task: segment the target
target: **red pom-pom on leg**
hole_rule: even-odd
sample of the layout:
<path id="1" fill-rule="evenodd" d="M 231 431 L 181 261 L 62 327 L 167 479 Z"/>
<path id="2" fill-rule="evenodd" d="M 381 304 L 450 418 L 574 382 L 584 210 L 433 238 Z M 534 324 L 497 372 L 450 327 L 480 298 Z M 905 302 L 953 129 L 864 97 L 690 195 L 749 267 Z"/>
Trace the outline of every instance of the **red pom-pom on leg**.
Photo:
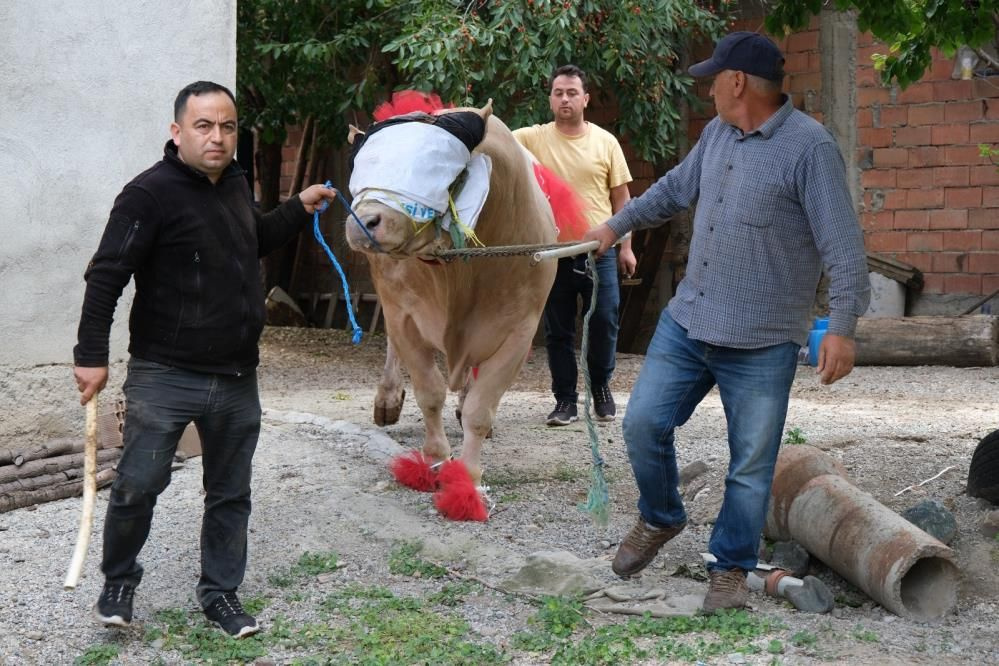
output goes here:
<path id="1" fill-rule="evenodd" d="M 397 456 L 390 463 L 390 470 L 398 482 L 408 487 L 425 492 L 434 491 L 438 486 L 438 476 L 431 463 L 420 451 L 412 451 L 408 453 Z"/>
<path id="2" fill-rule="evenodd" d="M 488 518 L 488 512 L 484 502 L 464 463 L 459 460 L 451 460 L 443 464 L 438 475 L 440 490 L 434 493 L 433 500 L 439 512 L 445 517 L 452 520 L 473 521 L 485 522 Z"/>

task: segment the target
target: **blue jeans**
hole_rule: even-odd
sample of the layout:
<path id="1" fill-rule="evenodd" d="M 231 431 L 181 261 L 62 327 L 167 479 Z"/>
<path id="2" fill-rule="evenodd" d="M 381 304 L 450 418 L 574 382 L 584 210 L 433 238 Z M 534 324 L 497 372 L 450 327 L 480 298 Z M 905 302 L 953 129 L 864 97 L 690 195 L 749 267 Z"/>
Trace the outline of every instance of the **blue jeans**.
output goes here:
<path id="1" fill-rule="evenodd" d="M 205 608 L 224 592 L 236 590 L 243 580 L 247 557 L 247 529 L 251 506 L 251 463 L 260 430 L 261 411 L 255 373 L 239 376 L 205 374 L 179 369 L 133 357 L 129 362 L 127 377 L 123 387 L 126 399 L 123 453 L 117 469 L 119 473 L 111 489 L 104 530 L 102 570 L 108 582 L 138 585 L 144 570 L 136 559 L 148 536 L 158 495 L 168 486 L 175 450 L 186 425 L 194 421 L 202 441 L 203 485 L 206 493 L 201 531 L 201 576 L 196 590 L 199 603 Z"/>
<path id="2" fill-rule="evenodd" d="M 718 560 L 710 568 L 754 570 L 758 561 L 758 545 L 765 521 L 774 469 L 785 421 L 790 389 L 795 375 L 799 346 L 793 342 L 757 349 L 739 349 L 717 346 L 691 339 L 665 309 L 662 314 L 628 404 L 623 423 L 623 434 L 640 495 L 638 508 L 645 521 L 656 526 L 674 526 L 685 522 L 687 518 L 678 488 L 678 473 L 673 430 L 685 423 L 711 388 L 717 384 L 726 416 L 730 457 L 722 507 L 710 537 L 709 550 Z"/>
<path id="3" fill-rule="evenodd" d="M 544 309 L 543 318 L 546 335 L 546 345 L 549 367 L 552 378 L 552 391 L 557 401 L 567 400 L 574 403 L 578 401 L 577 382 L 578 377 L 575 346 L 576 322 L 580 312 L 578 297 L 582 296 L 582 313 L 589 311 L 593 281 L 586 273 L 586 255 L 559 259 L 555 280 Z M 589 324 L 589 347 L 586 361 L 592 387 L 596 388 L 608 384 L 615 367 L 615 357 L 619 324 L 619 304 L 620 298 L 617 275 L 616 250 L 612 248 L 595 262 L 599 282 L 596 307 Z"/>

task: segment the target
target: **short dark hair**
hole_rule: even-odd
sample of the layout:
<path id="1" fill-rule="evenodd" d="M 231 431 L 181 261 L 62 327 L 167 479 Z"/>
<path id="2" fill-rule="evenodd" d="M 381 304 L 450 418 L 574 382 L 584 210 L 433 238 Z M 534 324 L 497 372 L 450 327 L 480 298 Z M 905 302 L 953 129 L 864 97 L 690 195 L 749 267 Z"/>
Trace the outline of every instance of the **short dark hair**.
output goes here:
<path id="1" fill-rule="evenodd" d="M 572 64 L 568 64 L 556 68 L 551 75 L 548 82 L 548 91 L 551 91 L 554 81 L 557 77 L 562 76 L 578 77 L 580 79 L 584 93 L 588 92 L 587 87 L 588 87 L 586 73 L 578 66 Z"/>
<path id="2" fill-rule="evenodd" d="M 225 93 L 235 105 L 236 101 L 232 92 L 226 87 L 220 84 L 208 81 L 196 81 L 182 88 L 176 97 L 174 104 L 174 119 L 179 122 L 186 108 L 187 101 L 191 95 L 197 96 L 208 93 Z"/>

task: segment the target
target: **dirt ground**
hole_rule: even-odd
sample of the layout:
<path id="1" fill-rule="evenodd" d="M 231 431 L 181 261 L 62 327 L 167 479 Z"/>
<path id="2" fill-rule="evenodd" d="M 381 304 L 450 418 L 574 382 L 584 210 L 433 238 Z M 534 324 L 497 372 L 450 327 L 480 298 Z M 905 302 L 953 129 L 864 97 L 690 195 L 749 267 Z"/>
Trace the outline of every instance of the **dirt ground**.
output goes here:
<path id="1" fill-rule="evenodd" d="M 818 561 L 813 566 L 846 603 L 839 603 L 830 621 L 843 627 L 845 637 L 859 624 L 873 624 L 883 639 L 875 646 L 846 640 L 836 660 L 870 663 L 896 658 L 905 663 L 940 659 L 999 662 L 995 625 L 999 617 L 999 542 L 981 535 L 980 522 L 994 506 L 964 494 L 968 465 L 978 440 L 999 426 L 999 368 L 861 367 L 833 386 L 821 386 L 810 368 L 802 366 L 795 381 L 787 422 L 809 444 L 824 450 L 845 465 L 852 482 L 898 513 L 927 498 L 939 500 L 954 513 L 959 531 L 952 543 L 962 574 L 957 613 L 936 624 L 912 623 L 887 612 Z M 542 423 L 552 404 L 544 348 L 535 349 L 519 378 L 500 404 L 494 432 L 484 451 L 485 483 L 502 488 L 505 480 L 532 478 L 540 482 L 520 485 L 507 502 L 502 491 L 493 494 L 499 502 L 486 529 L 499 538 L 528 541 L 537 549 L 560 547 L 584 557 L 612 558 L 615 546 L 633 520 L 637 498 L 620 433 L 620 420 L 599 427 L 601 453 L 607 458 L 611 505 L 611 524 L 605 529 L 564 530 L 567 515 L 573 525 L 586 524 L 576 516 L 589 484 L 590 446 L 583 423 L 553 430 Z M 370 424 L 372 395 L 380 372 L 384 340 L 377 336 L 356 347 L 345 347 L 343 333 L 309 329 L 268 329 L 264 339 L 261 384 L 268 405 Z M 695 526 L 678 537 L 655 563 L 652 576 L 663 578 L 679 566 L 698 564 L 719 504 L 727 456 L 723 412 L 716 392 L 712 392 L 677 436 L 680 465 L 703 460 L 709 466 L 707 491 L 699 493 L 686 507 Z M 399 424 L 384 431 L 404 446 L 419 447 L 422 435 L 419 412 L 410 392 Z M 641 355 L 620 355 L 612 387 L 621 413 L 643 360 Z M 787 621 L 814 625 L 818 616 L 790 613 L 784 607 L 776 613 Z M 460 431 L 453 417 L 447 424 L 453 446 L 460 442 Z M 897 496 L 898 492 L 948 469 L 941 477 Z M 762 613 L 780 605 L 753 595 Z M 574 477 L 563 483 L 551 483 L 558 476 Z"/>
<path id="2" fill-rule="evenodd" d="M 411 593 L 440 589 L 439 582 L 391 575 L 385 555 L 400 540 L 423 542 L 430 558 L 487 585 L 499 585 L 534 552 L 564 550 L 592 566 L 601 585 L 619 584 L 608 567 L 617 544 L 634 520 L 637 496 L 617 421 L 598 425 L 600 453 L 606 458 L 610 500 L 609 525 L 599 528 L 580 507 L 590 486 L 590 443 L 583 423 L 553 430 L 542 423 L 553 404 L 544 350 L 537 349 L 500 406 L 492 436 L 484 450 L 485 478 L 496 506 L 487 523 L 456 523 L 440 518 L 427 495 L 395 485 L 385 466 L 386 455 L 421 444 L 422 422 L 410 390 L 399 424 L 380 429 L 371 424 L 372 400 L 384 357 L 384 338 L 375 334 L 354 347 L 342 330 L 268 328 L 262 336 L 260 382 L 265 422 L 255 461 L 249 569 L 240 593 L 273 600 L 259 615 L 266 628 L 274 626 L 279 616 L 294 622 L 314 621 L 307 604 L 268 582 L 291 567 L 302 552 L 337 551 L 345 566 L 299 590 L 298 597 L 326 594 L 350 584 L 383 584 Z M 803 366 L 795 380 L 787 424 L 798 436 L 842 462 L 856 485 L 899 513 L 926 498 L 939 500 L 953 512 L 959 530 L 951 545 L 962 574 L 957 609 L 939 622 L 917 623 L 887 612 L 823 564 L 813 561 L 812 570 L 837 596 L 833 613 L 818 615 L 797 612 L 786 602 L 755 593 L 750 596 L 754 615 L 778 621 L 785 650 L 776 661 L 785 664 L 974 664 L 999 663 L 999 541 L 982 535 L 981 522 L 995 507 L 964 494 L 969 461 L 979 439 L 999 426 L 999 369 L 863 367 L 829 388 Z M 88 614 L 100 588 L 99 545 L 107 491 L 101 491 L 85 576 L 76 592 L 63 591 L 60 585 L 76 534 L 80 500 L 65 500 L 0 515 L 0 664 L 69 664 L 92 645 L 115 644 L 120 664 L 191 663 L 148 636 L 158 611 L 192 607 L 198 560 L 197 524 L 202 502 L 199 458 L 177 470 L 158 506 L 152 533 L 141 557 L 148 571 L 137 594 L 134 628 L 118 633 L 96 626 Z M 678 597 L 703 595 L 707 585 L 696 576 L 718 506 L 727 458 L 723 410 L 713 391 L 677 435 L 680 464 L 706 463 L 705 487 L 686 503 L 691 522 L 633 585 L 648 585 Z M 505 647 L 515 632 L 524 630 L 536 609 L 515 595 L 478 594 L 459 609 L 475 634 Z M 620 354 L 612 388 L 622 414 L 643 357 Z M 774 655 L 722 655 L 709 663 L 770 663 Z M 292 663 L 297 654 L 279 651 L 258 664 Z M 459 424 L 451 415 L 445 422 L 452 445 L 460 442 Z M 605 614 L 589 621 L 604 624 L 625 623 L 627 615 Z M 38 368 L 38 376 L 70 377 L 68 368 Z M 109 400 L 125 374 L 120 365 L 113 368 Z M 514 664 L 549 663 L 514 651 Z M 793 646 L 790 637 L 803 632 L 815 640 Z M 941 476 L 898 496 L 898 492 L 946 470 Z"/>

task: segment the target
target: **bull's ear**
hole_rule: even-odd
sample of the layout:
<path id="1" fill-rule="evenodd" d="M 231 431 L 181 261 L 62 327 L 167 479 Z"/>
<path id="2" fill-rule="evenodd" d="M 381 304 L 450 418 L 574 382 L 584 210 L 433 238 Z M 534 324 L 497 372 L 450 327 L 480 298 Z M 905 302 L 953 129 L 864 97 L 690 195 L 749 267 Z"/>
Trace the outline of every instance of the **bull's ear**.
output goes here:
<path id="1" fill-rule="evenodd" d="M 493 111 L 492 102 L 492 98 L 489 98 L 486 104 L 482 108 L 478 110 L 478 115 L 485 121 L 492 115 Z"/>
<path id="2" fill-rule="evenodd" d="M 353 145 L 355 138 L 359 135 L 363 137 L 365 133 L 361 130 L 355 126 L 351 124 L 349 126 L 348 139 L 348 144 Z"/>

